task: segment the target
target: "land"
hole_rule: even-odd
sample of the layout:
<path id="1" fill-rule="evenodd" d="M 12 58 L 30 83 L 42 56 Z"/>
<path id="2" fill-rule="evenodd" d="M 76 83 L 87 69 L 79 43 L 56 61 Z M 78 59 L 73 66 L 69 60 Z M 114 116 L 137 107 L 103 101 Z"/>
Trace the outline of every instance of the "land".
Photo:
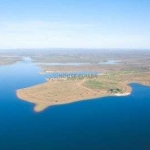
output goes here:
<path id="1" fill-rule="evenodd" d="M 21 58 L 16 56 L 0 56 L 0 66 L 3 65 L 10 65 L 16 63 L 17 61 L 21 61 Z"/>
<path id="2" fill-rule="evenodd" d="M 30 57 L 33 63 L 37 64 L 41 69 L 41 73 L 66 73 L 91 72 L 97 72 L 99 76 L 90 78 L 88 77 L 84 77 L 58 78 L 54 79 L 46 80 L 46 82 L 35 86 L 17 90 L 16 93 L 18 97 L 22 100 L 30 102 L 35 104 L 34 110 L 37 112 L 41 111 L 52 105 L 57 105 L 75 102 L 77 101 L 91 99 L 98 97 L 109 96 L 125 96 L 130 94 L 132 90 L 129 84 L 132 83 L 139 83 L 145 85 L 150 85 L 150 50 L 104 50 L 74 49 L 61 49 L 27 50 L 15 50 L 11 51 L 9 50 L 4 53 L 0 53 L 0 64 L 10 64 L 15 62 L 23 57 Z M 109 64 L 106 62 L 110 60 L 116 61 L 116 63 Z M 57 63 L 57 65 L 54 64 Z"/>
<path id="3" fill-rule="evenodd" d="M 76 50 L 72 52 L 67 51 L 59 52 L 51 52 L 45 55 L 44 54 L 38 55 L 32 57 L 35 63 L 40 63 L 38 64 L 42 69 L 41 73 L 46 73 L 65 72 L 81 72 L 88 71 L 93 72 L 95 71 L 100 73 L 104 73 L 116 71 L 130 71 L 143 72 L 150 71 L 150 51 L 148 50 L 95 50 L 89 51 L 87 50 L 79 51 Z M 116 61 L 116 63 L 109 64 L 105 63 L 105 62 L 109 61 L 110 60 Z M 67 63 L 71 63 L 73 64 L 80 63 L 80 65 L 67 65 Z M 53 65 L 53 63 L 60 63 L 60 65 Z M 66 63 L 65 65 L 61 65 L 62 62 L 62 64 Z M 42 63 L 44 64 L 39 64 Z"/>
<path id="4" fill-rule="evenodd" d="M 10 65 L 22 60 L 22 57 L 26 56 L 22 54 L 20 54 L 18 52 L 18 50 L 9 49 L 8 51 L 7 49 L 3 50 L 1 48 L 0 53 L 0 66 L 6 65 Z"/>
<path id="5" fill-rule="evenodd" d="M 62 79 L 50 80 L 45 83 L 31 87 L 23 89 L 17 90 L 17 96 L 21 99 L 35 104 L 34 111 L 38 112 L 42 111 L 48 107 L 53 105 L 57 105 L 75 102 L 78 101 L 96 98 L 98 97 L 111 96 L 125 96 L 130 94 L 132 89 L 129 85 L 129 83 L 141 83 L 141 84 L 150 86 L 150 72 L 141 73 L 127 72 L 113 72 L 101 75 L 96 78 L 85 78 L 81 79 L 77 78 L 72 79 Z"/>

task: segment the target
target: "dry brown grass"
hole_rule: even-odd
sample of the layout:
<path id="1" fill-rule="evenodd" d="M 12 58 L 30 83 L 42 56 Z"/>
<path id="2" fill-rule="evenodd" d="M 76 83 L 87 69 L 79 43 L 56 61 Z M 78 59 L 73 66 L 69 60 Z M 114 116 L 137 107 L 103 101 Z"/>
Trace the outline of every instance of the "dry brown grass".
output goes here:
<path id="1" fill-rule="evenodd" d="M 92 79 L 76 80 L 69 80 L 51 81 L 35 86 L 23 89 L 17 90 L 17 96 L 21 99 L 35 104 L 34 110 L 37 111 L 41 111 L 48 107 L 52 105 L 64 104 L 92 98 L 104 96 L 109 95 L 113 95 L 113 93 L 110 93 L 109 90 L 111 88 L 119 88 L 124 93 L 129 93 L 131 92 L 131 88 L 129 87 L 128 83 L 135 82 L 133 83 L 137 82 L 146 85 L 150 85 L 150 73 L 142 73 L 144 74 L 138 73 L 116 72 L 109 74 L 100 76 L 97 78 L 92 80 L 95 80 L 101 83 L 106 86 L 103 86 L 95 89 L 91 88 L 85 84 L 88 80 Z"/>
<path id="2" fill-rule="evenodd" d="M 32 87 L 24 89 L 18 90 L 17 92 L 17 96 L 21 99 L 26 100 L 28 101 L 36 104 L 36 111 L 40 111 L 44 106 L 45 109 L 45 105 L 47 106 L 61 104 L 69 103 L 85 99 L 87 99 L 95 97 L 98 97 L 102 94 L 99 92 L 90 90 L 80 85 L 81 80 L 67 80 L 65 81 L 50 81 L 46 83 Z M 37 105 L 41 105 L 41 107 L 39 106 Z"/>

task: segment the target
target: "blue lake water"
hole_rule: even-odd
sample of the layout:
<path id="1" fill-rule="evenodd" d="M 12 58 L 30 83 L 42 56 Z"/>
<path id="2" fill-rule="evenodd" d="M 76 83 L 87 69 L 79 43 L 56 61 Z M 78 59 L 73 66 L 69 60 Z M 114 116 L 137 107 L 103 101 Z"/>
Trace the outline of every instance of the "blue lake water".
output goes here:
<path id="1" fill-rule="evenodd" d="M 27 102 L 21 101 L 17 98 L 15 93 L 16 89 L 23 88 L 45 82 L 45 78 L 51 75 L 39 75 L 40 69 L 28 60 L 25 60 L 9 66 L 1 66 L 0 69 L 0 150 L 150 150 L 150 87 L 139 85 L 141 84 L 131 84 L 133 90 L 131 96 L 121 97 L 111 97 L 99 98 L 92 100 L 57 106 L 53 106 L 40 113 L 35 113 L 33 110 L 33 105 Z"/>
<path id="2" fill-rule="evenodd" d="M 83 66 L 87 65 L 91 65 L 91 63 L 35 63 L 38 65 L 52 66 L 80 66 L 85 65 Z M 108 61 L 103 61 L 96 64 L 100 65 L 115 65 L 121 63 L 120 61 L 114 60 L 106 60 Z"/>

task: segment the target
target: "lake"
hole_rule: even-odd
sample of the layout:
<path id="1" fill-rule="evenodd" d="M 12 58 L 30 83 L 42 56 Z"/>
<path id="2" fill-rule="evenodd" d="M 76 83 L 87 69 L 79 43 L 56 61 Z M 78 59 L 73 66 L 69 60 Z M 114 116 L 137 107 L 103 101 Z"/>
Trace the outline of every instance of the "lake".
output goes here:
<path id="1" fill-rule="evenodd" d="M 36 114 L 33 110 L 33 104 L 24 101 L 20 101 L 16 96 L 15 91 L 18 89 L 34 85 L 45 82 L 45 77 L 50 77 L 55 75 L 39 75 L 40 68 L 29 60 L 24 59 L 22 62 L 18 62 L 15 64 L 7 66 L 0 66 L 0 150 L 150 150 L 150 87 L 139 85 L 141 84 L 131 84 L 133 90 L 131 95 L 123 97 L 115 97 L 115 96 L 100 98 L 63 105 L 55 106 L 50 107 L 44 111 Z"/>
<path id="2" fill-rule="evenodd" d="M 79 66 L 92 65 L 92 63 L 36 63 L 37 65 L 50 66 Z M 106 61 L 102 61 L 98 63 L 96 63 L 94 64 L 101 65 L 116 65 L 122 62 L 115 60 L 108 60 Z"/>

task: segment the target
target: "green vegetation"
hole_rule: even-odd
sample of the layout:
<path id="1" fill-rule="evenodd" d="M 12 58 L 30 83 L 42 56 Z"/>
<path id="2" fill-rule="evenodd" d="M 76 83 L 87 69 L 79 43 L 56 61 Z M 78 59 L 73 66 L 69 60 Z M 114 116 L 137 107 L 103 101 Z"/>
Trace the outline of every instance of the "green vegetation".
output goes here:
<path id="1" fill-rule="evenodd" d="M 88 80 L 84 82 L 84 86 L 88 87 L 86 88 L 97 89 L 102 89 L 107 87 L 108 86 L 107 83 L 99 82 L 101 81 L 92 80 Z"/>
<path id="2" fill-rule="evenodd" d="M 109 89 L 109 92 L 114 93 L 123 93 L 121 89 L 117 88 L 113 88 L 115 89 Z"/>

